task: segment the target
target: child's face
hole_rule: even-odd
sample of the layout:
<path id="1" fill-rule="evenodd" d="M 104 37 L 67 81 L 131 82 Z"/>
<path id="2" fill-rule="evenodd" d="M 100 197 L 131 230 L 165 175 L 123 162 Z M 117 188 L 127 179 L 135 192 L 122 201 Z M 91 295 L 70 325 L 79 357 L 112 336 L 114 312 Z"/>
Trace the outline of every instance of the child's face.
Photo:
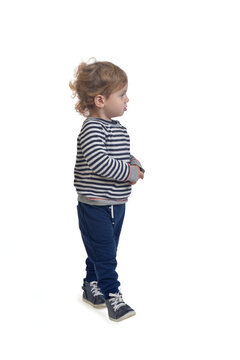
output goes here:
<path id="1" fill-rule="evenodd" d="M 111 118 L 113 117 L 122 116 L 125 110 L 126 112 L 127 108 L 127 103 L 129 99 L 126 94 L 128 86 L 128 84 L 126 84 L 122 89 L 115 92 L 111 94 L 109 98 L 106 100 L 105 98 L 103 110 L 107 117 Z"/>

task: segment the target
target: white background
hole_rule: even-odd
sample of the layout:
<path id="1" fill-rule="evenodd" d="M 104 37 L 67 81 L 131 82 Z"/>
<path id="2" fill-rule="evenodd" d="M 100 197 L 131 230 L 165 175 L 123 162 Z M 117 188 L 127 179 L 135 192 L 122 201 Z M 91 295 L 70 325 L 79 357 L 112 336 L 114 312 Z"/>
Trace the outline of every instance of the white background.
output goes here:
<path id="1" fill-rule="evenodd" d="M 191 1 L 106 1 L 3 1 L 0 9 L 1 45 L 1 127 L 0 131 L 1 175 L 0 199 L 1 209 L 0 289 L 1 359 L 57 360 L 142 358 L 168 360 L 239 359 L 240 314 L 239 269 L 239 218 L 240 212 L 239 129 L 240 61 L 239 38 L 240 31 L 238 1 L 215 1 L 211 0 Z M 93 56 L 100 61 L 110 61 L 121 67 L 128 74 L 128 109 L 119 120 L 128 130 L 131 140 L 131 153 L 139 159 L 146 171 L 145 178 L 134 185 L 128 202 L 118 250 L 118 273 L 124 300 L 136 310 L 137 315 L 118 324 L 108 320 L 106 309 L 96 310 L 81 301 L 81 286 L 85 271 L 85 253 L 78 226 L 76 193 L 73 184 L 73 171 L 76 153 L 76 140 L 84 118 L 74 110 L 75 102 L 68 84 L 74 77 L 74 70 L 81 61 L 86 61 Z"/>

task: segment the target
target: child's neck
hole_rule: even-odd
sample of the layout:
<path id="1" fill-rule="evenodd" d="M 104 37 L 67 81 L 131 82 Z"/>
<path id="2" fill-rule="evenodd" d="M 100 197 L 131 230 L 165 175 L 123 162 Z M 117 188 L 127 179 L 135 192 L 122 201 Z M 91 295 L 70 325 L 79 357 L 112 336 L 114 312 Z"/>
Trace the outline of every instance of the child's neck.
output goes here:
<path id="1" fill-rule="evenodd" d="M 100 118 L 108 121 L 112 121 L 112 119 L 109 119 L 106 115 L 102 114 L 91 113 L 89 116 L 90 117 Z"/>

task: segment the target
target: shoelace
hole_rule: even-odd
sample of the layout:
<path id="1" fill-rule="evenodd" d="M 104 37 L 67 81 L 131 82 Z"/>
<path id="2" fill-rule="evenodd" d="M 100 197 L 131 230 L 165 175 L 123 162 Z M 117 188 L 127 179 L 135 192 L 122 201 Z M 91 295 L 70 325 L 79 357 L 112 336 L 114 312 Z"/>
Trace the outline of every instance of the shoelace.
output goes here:
<path id="1" fill-rule="evenodd" d="M 115 294 L 110 293 L 109 296 L 112 298 L 109 298 L 109 301 L 113 307 L 114 311 L 118 310 L 120 307 L 125 305 L 127 304 L 123 301 L 122 296 L 122 295 L 120 292 Z"/>
<path id="2" fill-rule="evenodd" d="M 92 292 L 94 296 L 101 295 L 103 295 L 103 293 L 102 293 L 97 285 L 97 281 L 92 281 L 91 283 L 90 281 L 91 292 Z"/>

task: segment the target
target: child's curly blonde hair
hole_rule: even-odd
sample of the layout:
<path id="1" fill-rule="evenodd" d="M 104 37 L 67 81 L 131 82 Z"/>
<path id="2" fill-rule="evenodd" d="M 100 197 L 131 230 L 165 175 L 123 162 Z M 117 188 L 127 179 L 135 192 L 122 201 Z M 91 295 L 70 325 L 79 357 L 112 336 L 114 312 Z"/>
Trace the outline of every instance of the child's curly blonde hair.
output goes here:
<path id="1" fill-rule="evenodd" d="M 79 64 L 74 74 L 76 79 L 72 82 L 70 80 L 69 85 L 73 93 L 73 97 L 78 96 L 78 101 L 75 105 L 75 110 L 84 116 L 90 116 L 95 107 L 94 99 L 96 95 L 104 95 L 107 100 L 112 93 L 121 89 L 128 83 L 128 79 L 126 73 L 122 69 L 110 62 L 104 61 L 96 61 L 96 57 L 93 57 L 88 60 L 89 63 L 83 62 Z M 90 59 L 94 59 L 94 63 L 90 63 Z"/>

